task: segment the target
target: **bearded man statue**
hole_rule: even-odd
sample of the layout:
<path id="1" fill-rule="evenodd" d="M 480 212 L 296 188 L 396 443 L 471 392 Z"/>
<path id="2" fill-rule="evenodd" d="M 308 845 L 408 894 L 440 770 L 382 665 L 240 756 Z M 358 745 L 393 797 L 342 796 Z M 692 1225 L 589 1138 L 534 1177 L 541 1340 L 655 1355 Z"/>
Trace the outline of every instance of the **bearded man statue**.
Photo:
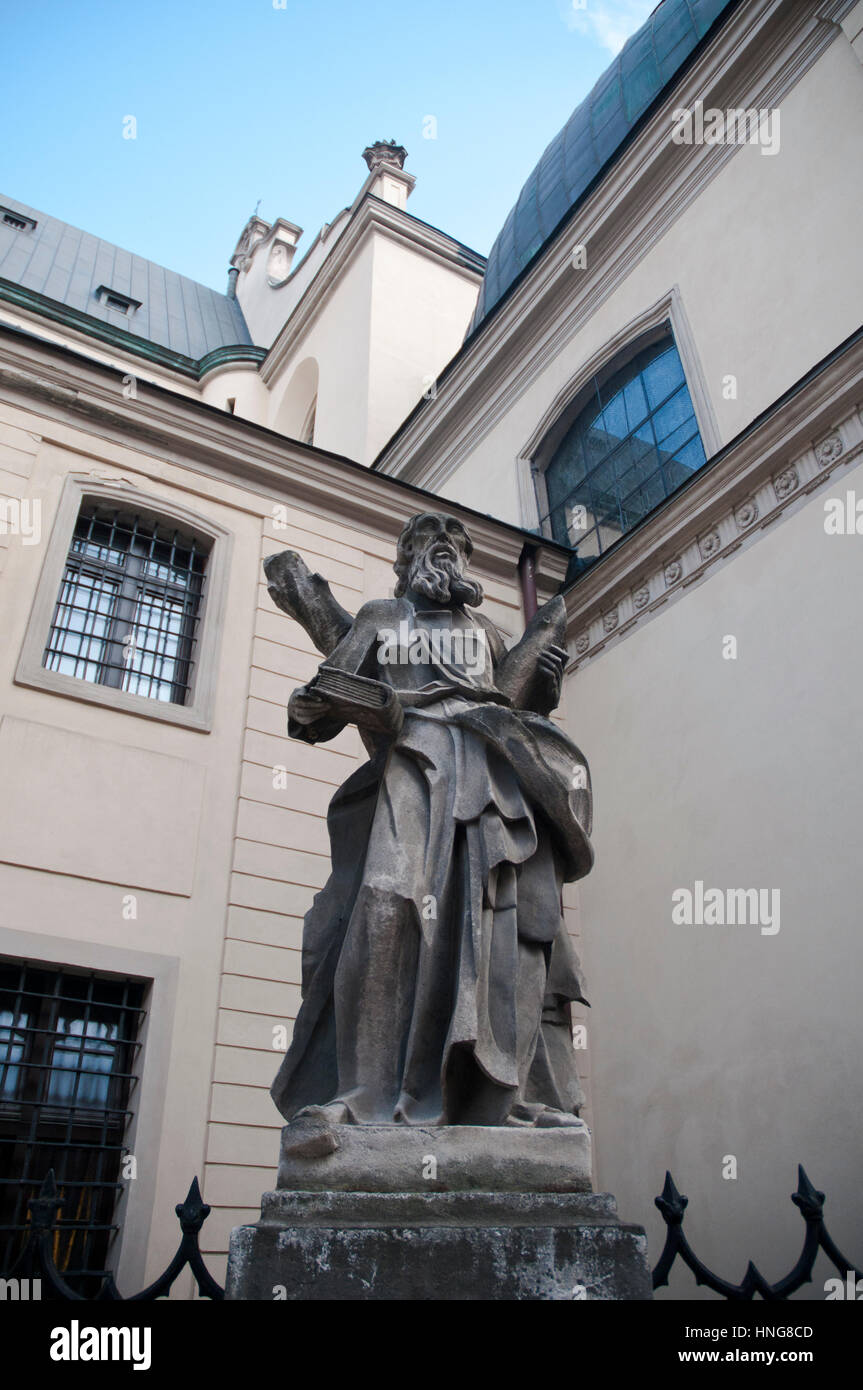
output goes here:
<path id="1" fill-rule="evenodd" d="M 571 1034 L 570 1001 L 585 1001 L 578 963 L 563 922 L 561 886 L 590 872 L 591 793 L 587 765 L 579 750 L 548 717 L 559 701 L 565 660 L 565 607 L 559 596 L 540 609 L 519 642 L 508 650 L 495 624 L 477 612 L 483 589 L 466 573 L 473 546 L 465 526 L 449 515 L 425 512 L 410 519 L 398 540 L 395 598 L 368 602 L 353 620 L 291 551 L 265 562 L 271 595 L 281 607 L 302 622 L 326 657 L 313 681 L 293 693 L 288 708 L 289 736 L 314 744 L 335 737 L 349 722 L 357 725 L 371 758 L 336 793 L 327 812 L 333 872 L 304 920 L 301 1010 L 272 1094 L 285 1118 L 310 1116 L 330 1124 L 579 1126 L 580 1093 Z"/>

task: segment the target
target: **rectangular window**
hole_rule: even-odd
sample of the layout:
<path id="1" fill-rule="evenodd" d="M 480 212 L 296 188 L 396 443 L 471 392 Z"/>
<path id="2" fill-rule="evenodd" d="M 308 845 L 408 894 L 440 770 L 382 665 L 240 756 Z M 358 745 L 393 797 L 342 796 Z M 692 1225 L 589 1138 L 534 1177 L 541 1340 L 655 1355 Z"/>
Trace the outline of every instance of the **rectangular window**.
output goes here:
<path id="1" fill-rule="evenodd" d="M 7 1277 L 27 1241 L 27 1202 L 36 1195 L 49 1169 L 54 1170 L 59 1196 L 64 1199 L 54 1243 L 55 1260 L 62 1274 L 83 1296 L 94 1296 L 106 1272 L 111 1245 L 119 1228 L 115 1218 L 130 1098 L 137 1083 L 137 1064 L 145 987 L 144 982 L 3 959 L 0 963 L 0 1276 Z"/>
<path id="2" fill-rule="evenodd" d="M 108 307 L 128 316 L 134 314 L 141 306 L 141 302 L 129 296 L 113 290 L 104 285 L 100 285 L 95 292 L 97 299 Z"/>
<path id="3" fill-rule="evenodd" d="M 206 568 L 208 545 L 193 536 L 181 534 L 164 522 L 86 501 L 79 513 L 43 659 L 45 669 L 165 702 L 185 704 L 191 686 Z"/>
<path id="4" fill-rule="evenodd" d="M 35 220 L 23 214 L 12 211 L 12 210 L 0 207 L 0 216 L 4 225 L 6 225 L 18 231 L 34 231 L 38 223 Z"/>

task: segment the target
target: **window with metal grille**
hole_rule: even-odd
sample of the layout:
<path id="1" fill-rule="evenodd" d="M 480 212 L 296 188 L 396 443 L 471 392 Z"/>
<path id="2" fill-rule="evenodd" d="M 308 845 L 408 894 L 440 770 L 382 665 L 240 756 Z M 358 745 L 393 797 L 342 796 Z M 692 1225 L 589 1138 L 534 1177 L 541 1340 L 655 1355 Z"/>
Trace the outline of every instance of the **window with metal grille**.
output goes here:
<path id="1" fill-rule="evenodd" d="M 0 1275 L 7 1276 L 26 1243 L 28 1201 L 36 1195 L 47 1172 L 53 1168 L 63 1202 L 53 1248 L 58 1266 L 77 1292 L 93 1296 L 106 1272 L 112 1242 L 119 1228 L 115 1219 L 130 1100 L 137 1081 L 136 1069 L 145 987 L 143 982 L 3 959 L 0 963 Z"/>
<path id="2" fill-rule="evenodd" d="M 575 573 L 591 564 L 705 463 L 705 454 L 681 361 L 668 326 L 622 366 L 619 357 L 593 378 L 576 403 L 576 414 L 536 481 L 544 530 L 575 550 Z"/>
<path id="3" fill-rule="evenodd" d="M 209 542 L 174 530 L 167 522 L 85 501 L 78 516 L 42 665 L 50 670 L 165 702 L 186 703 L 192 682 Z"/>

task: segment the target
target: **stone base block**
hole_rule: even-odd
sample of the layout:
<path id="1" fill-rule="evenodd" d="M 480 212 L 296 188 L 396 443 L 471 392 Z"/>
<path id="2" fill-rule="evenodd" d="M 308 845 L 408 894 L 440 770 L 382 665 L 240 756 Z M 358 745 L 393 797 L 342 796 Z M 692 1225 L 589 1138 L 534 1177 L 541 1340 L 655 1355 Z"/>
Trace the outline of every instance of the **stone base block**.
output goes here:
<path id="1" fill-rule="evenodd" d="M 549 1192 L 572 1193 L 591 1191 L 591 1140 L 585 1123 L 557 1128 L 455 1126 L 423 1127 L 404 1125 L 330 1125 L 303 1118 L 283 1127 L 277 1188 L 294 1191 L 407 1192 L 481 1191 L 486 1192 Z"/>
<path id="2" fill-rule="evenodd" d="M 264 1195 L 261 1222 L 232 1231 L 227 1280 L 228 1300 L 599 1300 L 650 1299 L 652 1295 L 644 1231 L 618 1222 L 614 1199 L 606 1194 L 498 1192 L 277 1192 Z"/>

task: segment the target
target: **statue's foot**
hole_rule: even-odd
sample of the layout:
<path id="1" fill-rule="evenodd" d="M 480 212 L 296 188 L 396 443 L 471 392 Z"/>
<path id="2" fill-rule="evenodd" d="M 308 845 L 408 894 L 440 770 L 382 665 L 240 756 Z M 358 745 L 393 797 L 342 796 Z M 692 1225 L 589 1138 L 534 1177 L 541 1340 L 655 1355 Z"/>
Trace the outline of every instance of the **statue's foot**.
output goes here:
<path id="1" fill-rule="evenodd" d="M 577 1115 L 537 1103 L 517 1102 L 505 1122 L 507 1126 L 545 1128 L 563 1127 L 579 1129 L 586 1131 L 587 1127 L 584 1121 Z"/>
<path id="2" fill-rule="evenodd" d="M 335 1152 L 339 1147 L 339 1141 L 333 1127 L 347 1122 L 349 1118 L 347 1107 L 338 1101 L 324 1106 L 307 1106 L 297 1113 L 283 1130 L 282 1149 L 284 1153 L 297 1157 L 315 1158 L 324 1157 Z"/>
<path id="3" fill-rule="evenodd" d="M 574 1128 L 587 1131 L 587 1125 L 580 1117 L 570 1112 L 565 1112 L 546 1107 L 537 1118 L 535 1123 L 537 1128 L 554 1127 Z"/>
<path id="4" fill-rule="evenodd" d="M 335 1101 L 324 1105 L 313 1105 L 307 1106 L 297 1112 L 292 1121 L 301 1120 L 316 1121 L 326 1125 L 336 1125 L 349 1123 L 351 1118 L 348 1108 L 343 1102 Z"/>

